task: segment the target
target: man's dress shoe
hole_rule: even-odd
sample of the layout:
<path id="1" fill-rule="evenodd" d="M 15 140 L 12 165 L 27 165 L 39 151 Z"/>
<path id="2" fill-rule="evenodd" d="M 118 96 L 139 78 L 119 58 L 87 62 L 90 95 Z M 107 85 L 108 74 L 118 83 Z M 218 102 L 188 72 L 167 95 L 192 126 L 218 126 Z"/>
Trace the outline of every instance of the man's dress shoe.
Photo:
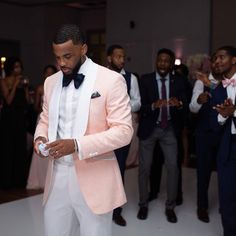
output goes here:
<path id="1" fill-rule="evenodd" d="M 208 209 L 202 208 L 198 208 L 197 211 L 197 215 L 199 220 L 206 223 L 209 223 L 210 219 L 209 221 L 209 216 L 207 210 Z"/>
<path id="2" fill-rule="evenodd" d="M 121 214 L 113 214 L 113 220 L 117 225 L 122 226 L 126 226 L 126 220 L 123 218 Z"/>
<path id="3" fill-rule="evenodd" d="M 173 209 L 166 209 L 165 212 L 167 219 L 168 222 L 172 223 L 176 223 L 177 222 L 177 218 L 175 213 Z"/>
<path id="4" fill-rule="evenodd" d="M 140 207 L 138 214 L 137 213 L 137 218 L 141 220 L 143 220 L 147 219 L 148 213 L 148 207 Z"/>

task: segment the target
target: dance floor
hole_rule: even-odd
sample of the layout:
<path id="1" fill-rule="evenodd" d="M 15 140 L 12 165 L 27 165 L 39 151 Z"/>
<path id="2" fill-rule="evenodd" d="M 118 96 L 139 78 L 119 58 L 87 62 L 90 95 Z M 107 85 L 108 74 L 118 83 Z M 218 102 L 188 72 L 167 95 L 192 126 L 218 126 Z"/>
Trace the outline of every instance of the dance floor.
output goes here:
<path id="1" fill-rule="evenodd" d="M 113 224 L 113 236 L 186 236 L 222 236 L 222 230 L 220 218 L 218 211 L 217 179 L 215 171 L 212 177 L 209 191 L 210 207 L 209 211 L 210 215 L 210 223 L 204 223 L 198 220 L 196 216 L 196 182 L 195 169 L 183 168 L 183 181 L 184 201 L 183 205 L 176 207 L 176 213 L 178 217 L 178 221 L 175 225 L 167 222 L 164 213 L 164 205 L 166 196 L 165 189 L 165 172 L 164 174 L 160 192 L 158 199 L 151 202 L 149 206 L 149 215 L 147 220 L 142 221 L 137 219 L 138 203 L 137 169 L 137 168 L 126 170 L 126 189 L 128 202 L 124 207 L 122 214 L 127 221 L 127 227 L 121 227 Z M 42 208 L 41 204 L 42 198 L 42 194 L 3 204 L 0 205 L 0 236 L 44 236 L 43 227 Z"/>

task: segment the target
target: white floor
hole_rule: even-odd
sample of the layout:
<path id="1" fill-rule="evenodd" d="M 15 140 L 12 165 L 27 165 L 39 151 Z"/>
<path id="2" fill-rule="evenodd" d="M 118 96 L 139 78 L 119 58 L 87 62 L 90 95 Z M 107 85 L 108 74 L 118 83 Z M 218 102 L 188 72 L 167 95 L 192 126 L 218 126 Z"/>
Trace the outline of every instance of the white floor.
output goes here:
<path id="1" fill-rule="evenodd" d="M 210 223 L 206 224 L 199 221 L 196 217 L 196 185 L 195 170 L 186 168 L 183 169 L 183 179 L 184 201 L 183 205 L 176 207 L 176 213 L 178 217 L 178 223 L 172 224 L 167 222 L 164 214 L 165 190 L 165 175 L 162 182 L 161 193 L 158 199 L 150 203 L 149 208 L 149 216 L 147 220 L 143 221 L 137 219 L 138 203 L 137 170 L 137 168 L 133 169 L 127 170 L 126 175 L 126 187 L 128 202 L 123 210 L 123 215 L 127 221 L 127 227 L 121 227 L 113 224 L 113 236 L 156 236 L 222 236 L 222 230 L 220 216 L 218 212 L 217 183 L 216 174 L 213 173 L 209 191 L 210 207 Z M 0 205 L 0 236 L 43 236 L 42 208 L 41 205 L 42 195 L 36 196 Z"/>

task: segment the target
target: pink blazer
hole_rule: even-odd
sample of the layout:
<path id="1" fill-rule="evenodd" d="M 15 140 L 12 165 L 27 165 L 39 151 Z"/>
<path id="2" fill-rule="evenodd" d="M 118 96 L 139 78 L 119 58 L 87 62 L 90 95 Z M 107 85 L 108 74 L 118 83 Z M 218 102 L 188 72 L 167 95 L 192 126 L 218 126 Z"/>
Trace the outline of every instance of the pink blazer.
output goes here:
<path id="1" fill-rule="evenodd" d="M 78 183 L 83 194 L 86 202 L 90 209 L 96 214 L 101 214 L 109 212 L 115 208 L 122 205 L 126 202 L 126 198 L 118 165 L 113 150 L 121 147 L 130 143 L 133 132 L 131 118 L 131 112 L 129 98 L 127 94 L 127 89 L 125 81 L 121 75 L 106 68 L 98 65 L 92 62 L 91 66 L 96 68 L 94 83 L 88 95 L 88 103 L 84 108 L 88 107 L 88 115 L 83 134 L 78 137 L 76 137 L 80 144 L 81 149 L 78 156 L 75 152 L 73 156 L 78 179 Z M 59 100 L 62 85 L 62 72 L 60 71 L 46 79 L 44 87 L 44 100 L 43 109 L 35 133 L 35 139 L 39 136 L 47 137 L 50 141 L 54 141 L 56 138 L 58 120 Z M 53 160 L 50 159 L 47 174 L 46 181 L 43 204 L 46 203 L 50 191 L 53 173 Z M 90 96 L 96 92 L 100 95 L 94 98 Z M 86 102 L 81 102 L 81 110 Z M 75 129 L 75 137 L 77 131 Z"/>

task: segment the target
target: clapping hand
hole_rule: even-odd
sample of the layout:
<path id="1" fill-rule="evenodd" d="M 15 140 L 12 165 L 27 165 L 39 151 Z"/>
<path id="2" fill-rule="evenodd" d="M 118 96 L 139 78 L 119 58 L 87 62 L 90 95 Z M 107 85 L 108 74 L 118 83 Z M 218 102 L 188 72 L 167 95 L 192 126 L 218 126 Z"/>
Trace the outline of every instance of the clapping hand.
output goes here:
<path id="1" fill-rule="evenodd" d="M 225 118 L 228 117 L 233 116 L 236 109 L 236 106 L 233 105 L 232 100 L 228 98 L 228 99 L 225 100 L 223 104 L 219 104 L 212 108 L 214 109 Z"/>
<path id="2" fill-rule="evenodd" d="M 202 82 L 205 86 L 210 87 L 211 83 L 211 82 L 208 77 L 208 75 L 198 71 L 196 73 L 195 71 L 196 79 L 201 81 L 202 81 Z"/>
<path id="3" fill-rule="evenodd" d="M 168 102 L 169 107 L 170 106 L 177 107 L 181 107 L 183 105 L 181 101 L 180 101 L 175 97 L 171 97 Z"/>

